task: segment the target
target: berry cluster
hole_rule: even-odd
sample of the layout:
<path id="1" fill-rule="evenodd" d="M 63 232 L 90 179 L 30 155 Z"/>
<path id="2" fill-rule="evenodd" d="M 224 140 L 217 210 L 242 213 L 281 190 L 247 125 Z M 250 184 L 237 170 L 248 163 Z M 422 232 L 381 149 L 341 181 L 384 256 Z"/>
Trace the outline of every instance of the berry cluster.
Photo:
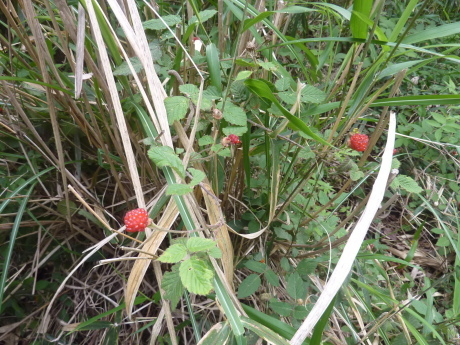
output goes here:
<path id="1" fill-rule="evenodd" d="M 229 136 L 225 137 L 221 140 L 221 144 L 225 147 L 229 146 L 230 145 L 237 145 L 241 144 L 241 141 L 238 136 L 234 134 L 230 134 Z"/>
<path id="2" fill-rule="evenodd" d="M 367 135 L 358 133 L 354 133 L 350 138 L 348 142 L 348 146 L 352 149 L 357 151 L 362 152 L 366 150 L 369 142 L 369 138 Z"/>

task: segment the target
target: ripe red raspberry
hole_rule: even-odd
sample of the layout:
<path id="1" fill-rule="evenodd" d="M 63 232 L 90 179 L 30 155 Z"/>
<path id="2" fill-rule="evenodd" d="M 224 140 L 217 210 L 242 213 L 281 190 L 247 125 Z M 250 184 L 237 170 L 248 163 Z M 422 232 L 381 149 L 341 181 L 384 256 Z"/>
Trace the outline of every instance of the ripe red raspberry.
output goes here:
<path id="1" fill-rule="evenodd" d="M 134 232 L 145 231 L 145 228 L 149 225 L 150 221 L 147 211 L 141 208 L 138 208 L 127 212 L 124 218 L 124 222 L 126 226 L 126 231 L 129 232 Z"/>
<path id="2" fill-rule="evenodd" d="M 228 137 L 229 140 L 231 144 L 236 145 L 241 143 L 241 142 L 238 136 L 234 134 L 230 134 Z"/>
<path id="3" fill-rule="evenodd" d="M 350 138 L 348 145 L 351 149 L 361 152 L 366 150 L 367 146 L 368 146 L 369 138 L 367 135 L 358 133 L 354 133 Z"/>

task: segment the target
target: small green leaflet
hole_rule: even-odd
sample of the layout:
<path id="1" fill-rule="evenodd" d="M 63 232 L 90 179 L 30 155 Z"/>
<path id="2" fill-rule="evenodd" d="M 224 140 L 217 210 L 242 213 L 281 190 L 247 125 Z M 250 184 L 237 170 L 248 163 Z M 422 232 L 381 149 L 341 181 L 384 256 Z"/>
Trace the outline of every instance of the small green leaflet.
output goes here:
<path id="1" fill-rule="evenodd" d="M 410 193 L 414 193 L 418 194 L 422 192 L 423 190 L 417 183 L 417 182 L 410 177 L 405 175 L 398 175 L 393 181 L 391 184 L 392 187 L 395 188 L 399 187 L 405 190 Z"/>
<path id="2" fill-rule="evenodd" d="M 237 293 L 238 298 L 244 298 L 249 296 L 256 292 L 259 287 L 261 284 L 261 280 L 259 275 L 255 274 L 251 274 L 245 278 L 241 283 L 238 289 L 238 295 Z"/>
<path id="3" fill-rule="evenodd" d="M 172 96 L 174 97 L 169 97 L 164 100 L 165 107 L 167 112 L 168 120 L 168 124 L 171 125 L 176 121 L 179 121 L 185 118 L 186 115 L 189 108 L 189 101 L 186 97 L 180 96 Z"/>
<path id="4" fill-rule="evenodd" d="M 217 12 L 216 10 L 206 10 L 199 12 L 199 14 L 198 15 L 201 22 L 202 23 L 203 23 L 212 18 Z M 198 19 L 195 15 L 191 17 L 189 21 L 189 25 L 195 22 L 198 22 Z"/>
<path id="5" fill-rule="evenodd" d="M 205 173 L 200 170 L 194 169 L 195 168 L 190 168 L 187 170 L 191 173 L 193 177 L 189 184 L 192 186 L 194 186 L 200 183 L 204 180 L 206 176 Z"/>
<path id="6" fill-rule="evenodd" d="M 193 253 L 194 252 L 201 252 L 209 250 L 214 247 L 216 246 L 216 242 L 210 239 L 203 238 L 199 237 L 191 237 L 187 242 L 186 246 L 188 251 Z"/>
<path id="7" fill-rule="evenodd" d="M 294 299 L 296 300 L 300 298 L 300 299 L 304 299 L 306 296 L 307 291 L 306 287 L 306 283 L 305 283 L 297 272 L 295 272 L 289 276 L 287 284 L 287 291 L 290 296 Z"/>
<path id="8" fill-rule="evenodd" d="M 161 168 L 166 167 L 170 167 L 177 172 L 181 178 L 185 178 L 185 170 L 180 159 L 176 154 L 172 148 L 167 146 L 155 146 L 148 150 L 148 154 L 150 158 L 154 163 L 157 167 Z"/>
<path id="9" fill-rule="evenodd" d="M 285 317 L 289 316 L 291 313 L 293 308 L 291 304 L 285 302 L 275 301 L 270 301 L 270 308 L 278 314 Z"/>
<path id="10" fill-rule="evenodd" d="M 198 139 L 198 145 L 200 146 L 204 146 L 209 145 L 214 143 L 214 142 L 213 138 L 209 135 L 206 135 Z"/>
<path id="11" fill-rule="evenodd" d="M 182 260 L 186 257 L 187 253 L 187 247 L 182 244 L 173 244 L 164 251 L 164 252 L 157 260 L 161 262 L 168 263 L 176 263 Z"/>
<path id="12" fill-rule="evenodd" d="M 212 290 L 213 286 L 212 284 L 213 272 L 204 261 L 196 257 L 192 257 L 186 260 L 181 263 L 179 270 L 181 279 L 184 286 L 191 292 L 197 294 L 206 295 Z"/>
<path id="13" fill-rule="evenodd" d="M 163 22 L 163 21 L 167 24 L 169 26 L 174 26 L 182 22 L 182 20 L 180 16 L 174 15 L 167 15 L 162 17 L 163 20 L 158 19 L 154 19 L 147 21 L 142 24 L 145 29 L 160 30 L 166 29 L 166 27 Z"/>
<path id="14" fill-rule="evenodd" d="M 179 273 L 179 269 L 180 263 L 173 266 L 171 271 L 164 274 L 163 279 L 161 283 L 161 287 L 165 292 L 164 298 L 165 298 L 171 301 L 171 309 L 175 309 L 182 296 L 184 291 L 184 287 L 181 280 Z"/>
<path id="15" fill-rule="evenodd" d="M 193 187 L 187 184 L 174 183 L 169 185 L 168 186 L 166 190 L 166 195 L 185 195 L 193 191 Z"/>

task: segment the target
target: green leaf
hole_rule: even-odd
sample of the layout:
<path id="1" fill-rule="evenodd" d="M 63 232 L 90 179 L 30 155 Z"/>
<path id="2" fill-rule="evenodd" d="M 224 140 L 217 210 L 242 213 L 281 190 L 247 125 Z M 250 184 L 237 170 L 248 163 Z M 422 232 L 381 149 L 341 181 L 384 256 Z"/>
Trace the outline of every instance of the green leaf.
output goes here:
<path id="1" fill-rule="evenodd" d="M 188 240 L 186 245 L 188 250 L 188 251 L 193 253 L 196 252 L 201 252 L 209 250 L 214 247 L 216 247 L 216 242 L 214 241 L 215 240 L 198 237 L 193 237 L 189 239 Z"/>
<path id="2" fill-rule="evenodd" d="M 182 20 L 180 16 L 174 15 L 165 15 L 167 16 L 162 16 L 163 21 L 159 19 L 154 19 L 147 21 L 142 24 L 145 29 L 160 30 L 166 29 L 166 27 L 163 22 L 164 21 L 169 27 L 174 26 L 182 22 Z"/>
<path id="3" fill-rule="evenodd" d="M 204 146 L 209 145 L 214 143 L 214 142 L 213 138 L 209 135 L 206 135 L 198 139 L 198 145 L 200 146 Z"/>
<path id="4" fill-rule="evenodd" d="M 184 287 L 181 281 L 179 270 L 180 264 L 175 264 L 172 268 L 170 272 L 166 272 L 163 277 L 161 284 L 162 289 L 165 291 L 164 298 L 170 300 L 172 309 L 175 309 L 182 296 L 184 292 Z"/>
<path id="5" fill-rule="evenodd" d="M 150 158 L 158 168 L 170 167 L 177 172 L 180 177 L 183 178 L 185 177 L 185 170 L 180 159 L 176 154 L 172 148 L 167 146 L 155 146 L 148 150 L 148 154 Z"/>
<path id="6" fill-rule="evenodd" d="M 224 345 L 229 344 L 228 340 L 229 340 L 231 329 L 227 320 L 226 322 L 221 322 L 213 325 L 211 328 L 201 339 L 198 344 L 201 345 Z"/>
<path id="7" fill-rule="evenodd" d="M 182 262 L 179 269 L 181 279 L 184 286 L 191 292 L 197 294 L 206 295 L 211 291 L 213 287 L 212 283 L 212 279 L 214 275 L 212 270 L 210 270 L 204 261 L 194 256 L 189 259 Z"/>
<path id="8" fill-rule="evenodd" d="M 198 13 L 198 16 L 195 15 L 191 17 L 189 21 L 189 25 L 194 23 L 197 22 L 198 22 L 198 18 L 200 19 L 201 23 L 203 23 L 212 18 L 217 12 L 216 10 L 205 10 Z"/>
<path id="9" fill-rule="evenodd" d="M 350 179 L 353 181 L 357 181 L 363 178 L 364 177 L 364 173 L 357 168 L 350 171 Z"/>
<path id="10" fill-rule="evenodd" d="M 198 87 L 192 84 L 184 84 L 179 86 L 179 90 L 183 93 L 191 97 L 192 96 L 197 95 L 199 94 L 199 90 Z"/>
<path id="11" fill-rule="evenodd" d="M 208 253 L 211 257 L 216 258 L 218 259 L 222 257 L 222 251 L 216 246 L 217 247 L 212 247 L 208 252 Z"/>
<path id="12" fill-rule="evenodd" d="M 113 75 L 118 76 L 127 76 L 132 74 L 132 73 L 127 62 L 123 61 L 113 72 Z M 143 69 L 142 63 L 138 57 L 133 57 L 129 59 L 132 65 L 135 72 L 138 73 Z"/>
<path id="13" fill-rule="evenodd" d="M 258 274 L 251 274 L 245 278 L 241 283 L 238 289 L 238 295 L 237 293 L 238 298 L 244 298 L 249 296 L 256 292 L 259 287 L 261 284 L 261 280 Z"/>
<path id="14" fill-rule="evenodd" d="M 269 303 L 271 309 L 281 316 L 287 317 L 290 316 L 293 309 L 292 305 L 288 303 L 284 302 L 277 301 L 273 300 L 275 301 L 270 301 L 270 305 Z"/>
<path id="15" fill-rule="evenodd" d="M 368 32 L 368 24 L 360 18 L 357 14 L 361 14 L 364 17 L 369 18 L 370 13 L 372 8 L 373 1 L 369 0 L 353 0 L 353 8 L 352 15 L 350 21 L 350 27 L 352 32 L 353 38 L 357 38 L 366 39 Z"/>
<path id="16" fill-rule="evenodd" d="M 393 106 L 414 105 L 419 106 L 449 104 L 460 104 L 460 95 L 431 95 L 427 96 L 423 95 L 421 96 L 412 96 L 396 97 L 383 99 L 379 99 L 375 101 L 370 105 L 371 107 L 382 106 Z"/>
<path id="17" fill-rule="evenodd" d="M 410 177 L 405 175 L 398 175 L 393 181 L 391 185 L 394 186 L 399 187 L 405 190 L 410 193 L 414 193 L 418 194 L 422 192 L 423 190 L 417 183 L 417 182 Z"/>
<path id="18" fill-rule="evenodd" d="M 227 136 L 231 134 L 234 134 L 238 136 L 242 136 L 243 134 L 247 132 L 248 128 L 247 127 L 243 127 L 227 126 L 222 130 L 225 135 Z"/>
<path id="19" fill-rule="evenodd" d="M 318 103 L 322 103 L 326 98 L 326 94 L 321 90 L 311 85 L 306 85 L 301 91 L 301 98 L 302 102 L 306 102 L 318 104 Z"/>
<path id="20" fill-rule="evenodd" d="M 244 128 L 247 124 L 247 117 L 245 112 L 243 109 L 236 105 L 231 102 L 226 102 L 224 107 L 223 116 L 226 121 L 234 125 L 240 126 L 244 126 Z M 222 110 L 223 103 L 219 103 L 217 106 L 218 109 Z"/>
<path id="21" fill-rule="evenodd" d="M 173 183 L 173 184 L 168 185 L 166 191 L 166 195 L 185 195 L 192 192 L 194 187 L 188 184 Z"/>
<path id="22" fill-rule="evenodd" d="M 187 253 L 187 248 L 182 244 L 173 244 L 164 251 L 164 252 L 157 260 L 161 262 L 168 263 L 176 263 L 182 260 L 186 257 Z"/>
<path id="23" fill-rule="evenodd" d="M 199 170 L 192 168 L 188 168 L 189 172 L 191 173 L 193 177 L 189 184 L 189 185 L 194 186 L 198 184 L 204 180 L 206 176 L 205 173 L 200 170 Z"/>
<path id="24" fill-rule="evenodd" d="M 293 317 L 298 320 L 302 320 L 308 315 L 309 311 L 304 305 L 296 305 L 294 308 L 293 313 Z"/>
<path id="25" fill-rule="evenodd" d="M 189 101 L 186 97 L 180 96 L 173 96 L 165 99 L 164 102 L 167 113 L 168 119 L 168 124 L 171 125 L 176 121 L 179 121 L 185 118 L 186 115 L 189 108 Z"/>
<path id="26" fill-rule="evenodd" d="M 282 79 L 278 79 L 275 83 L 275 86 L 278 91 L 284 91 L 288 90 L 290 86 L 290 82 L 289 79 L 285 78 L 280 78 Z"/>
<path id="27" fill-rule="evenodd" d="M 312 138 L 321 143 L 328 146 L 332 145 L 316 134 L 300 119 L 291 114 L 288 110 L 284 108 L 276 98 L 266 83 L 261 80 L 248 79 L 244 82 L 250 90 L 257 95 L 262 98 L 267 99 L 274 103 L 287 119 L 288 119 L 292 126 L 300 130 Z"/>
<path id="28" fill-rule="evenodd" d="M 290 345 L 289 341 L 283 338 L 264 325 L 248 318 L 244 316 L 241 316 L 241 320 L 245 328 L 247 328 L 268 342 L 275 345 Z"/>
<path id="29" fill-rule="evenodd" d="M 299 299 L 304 299 L 306 296 L 306 283 L 305 283 L 297 272 L 294 272 L 289 276 L 287 284 L 287 288 L 286 290 L 291 297 L 296 300 Z"/>
<path id="30" fill-rule="evenodd" d="M 222 91 L 221 69 L 220 64 L 219 53 L 215 44 L 212 43 L 206 46 L 206 57 L 207 61 L 210 80 L 211 85 L 215 87 L 220 95 Z"/>
<path id="31" fill-rule="evenodd" d="M 255 272 L 259 273 L 263 273 L 267 269 L 267 265 L 264 263 L 253 260 L 249 260 L 245 262 L 244 266 L 249 269 Z"/>
<path id="32" fill-rule="evenodd" d="M 244 80 L 250 77 L 253 72 L 251 71 L 241 71 L 241 73 L 240 71 L 235 79 L 235 81 L 242 80 Z"/>
<path id="33" fill-rule="evenodd" d="M 279 278 L 277 274 L 273 271 L 270 269 L 269 269 L 264 272 L 264 276 L 268 283 L 275 287 L 277 287 L 280 285 L 279 282 Z"/>
<path id="34" fill-rule="evenodd" d="M 425 30 L 420 31 L 403 39 L 402 43 L 407 44 L 412 44 L 425 41 L 439 38 L 454 35 L 460 33 L 460 22 L 454 22 L 456 23 L 451 23 L 435 27 L 431 27 Z"/>
<path id="35" fill-rule="evenodd" d="M 250 19 L 246 19 L 243 26 L 242 33 L 261 21 L 274 13 L 273 11 L 265 11 Z"/>

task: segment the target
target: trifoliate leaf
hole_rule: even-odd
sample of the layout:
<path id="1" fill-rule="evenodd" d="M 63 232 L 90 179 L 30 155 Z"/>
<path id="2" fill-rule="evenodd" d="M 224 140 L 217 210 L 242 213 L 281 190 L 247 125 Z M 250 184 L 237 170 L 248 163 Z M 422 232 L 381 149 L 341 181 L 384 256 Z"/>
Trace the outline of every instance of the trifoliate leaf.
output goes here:
<path id="1" fill-rule="evenodd" d="M 164 100 L 165 107 L 167 112 L 168 120 L 168 124 L 171 125 L 176 121 L 180 121 L 186 116 L 189 106 L 189 101 L 186 97 L 180 96 L 172 96 L 174 97 L 169 97 Z"/>
<path id="2" fill-rule="evenodd" d="M 184 291 L 184 287 L 181 281 L 179 271 L 180 263 L 173 266 L 171 271 L 164 274 L 163 279 L 161 283 L 161 287 L 165 292 L 164 298 L 171 301 L 171 309 L 175 309 L 182 296 Z"/>
<path id="3" fill-rule="evenodd" d="M 166 167 L 170 167 L 178 173 L 181 178 L 185 178 L 185 170 L 180 159 L 176 154 L 172 148 L 167 146 L 156 146 L 149 149 L 148 154 L 150 158 L 154 163 L 154 164 L 160 168 Z"/>
<path id="4" fill-rule="evenodd" d="M 157 259 L 158 261 L 166 263 L 176 263 L 184 259 L 187 254 L 187 248 L 182 244 L 173 244 L 165 250 L 163 254 Z"/>
<path id="5" fill-rule="evenodd" d="M 169 184 L 166 190 L 166 195 L 184 195 L 189 193 L 193 191 L 193 186 L 186 184 L 173 183 L 175 184 Z"/>
<path id="6" fill-rule="evenodd" d="M 166 27 L 163 22 L 164 21 L 169 27 L 174 26 L 178 24 L 182 21 L 181 17 L 176 15 L 167 15 L 162 17 L 163 21 L 159 19 L 154 19 L 147 21 L 142 24 L 145 29 L 160 30 L 166 29 Z"/>
<path id="7" fill-rule="evenodd" d="M 199 170 L 192 168 L 188 168 L 189 172 L 191 173 L 193 177 L 189 184 L 192 186 L 194 186 L 198 184 L 204 180 L 206 176 L 205 173 L 200 170 Z"/>
<path id="8" fill-rule="evenodd" d="M 245 278 L 241 283 L 238 289 L 238 295 L 237 293 L 238 298 L 244 298 L 249 296 L 256 292 L 259 287 L 261 284 L 261 280 L 259 275 L 255 274 L 251 274 Z"/>
<path id="9" fill-rule="evenodd" d="M 303 102 L 316 103 L 314 104 L 322 103 L 326 98 L 326 94 L 321 90 L 311 85 L 306 85 L 301 91 L 301 99 Z"/>
<path id="10" fill-rule="evenodd" d="M 210 239 L 203 238 L 199 237 L 192 237 L 187 241 L 187 245 L 186 245 L 189 252 L 201 252 L 209 250 L 214 247 L 216 246 L 216 242 Z"/>
<path id="11" fill-rule="evenodd" d="M 223 116 L 226 121 L 234 125 L 241 126 L 246 126 L 247 124 L 247 118 L 246 114 L 244 110 L 238 106 L 230 102 L 226 102 L 223 113 Z M 218 103 L 220 104 L 216 107 L 221 110 L 222 108 L 222 104 L 224 103 Z"/>
<path id="12" fill-rule="evenodd" d="M 213 272 L 206 264 L 203 260 L 193 256 L 189 259 L 182 262 L 179 269 L 181 279 L 184 286 L 191 292 L 197 294 L 205 295 L 209 293 L 213 288 L 212 284 Z"/>

